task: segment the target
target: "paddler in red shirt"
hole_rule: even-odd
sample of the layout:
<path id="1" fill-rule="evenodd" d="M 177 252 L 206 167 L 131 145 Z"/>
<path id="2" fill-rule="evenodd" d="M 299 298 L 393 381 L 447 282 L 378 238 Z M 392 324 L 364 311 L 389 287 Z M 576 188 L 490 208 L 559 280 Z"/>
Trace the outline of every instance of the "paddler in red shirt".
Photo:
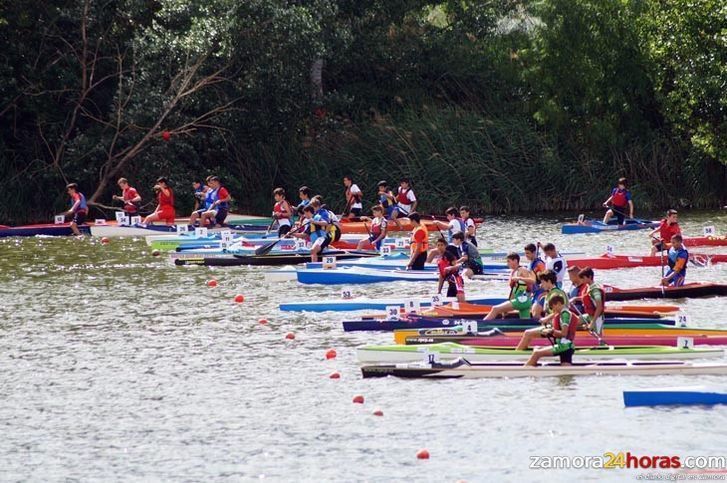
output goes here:
<path id="1" fill-rule="evenodd" d="M 123 211 L 126 216 L 131 217 L 139 215 L 139 205 L 142 199 L 135 188 L 130 186 L 126 178 L 120 178 L 117 183 L 122 190 L 122 196 L 114 195 L 113 200 L 118 200 L 124 203 Z"/>
<path id="2" fill-rule="evenodd" d="M 446 296 L 452 298 L 456 298 L 458 302 L 465 303 L 464 282 L 458 263 L 456 255 L 450 251 L 445 251 L 438 262 L 438 268 L 439 276 L 437 293 L 441 293 L 445 280 L 448 284 L 448 288 Z"/>
<path id="3" fill-rule="evenodd" d="M 655 256 L 657 252 L 668 251 L 671 246 L 671 240 L 674 235 L 681 235 L 681 230 L 678 224 L 678 214 L 677 210 L 671 209 L 666 212 L 666 217 L 662 219 L 660 225 L 656 229 L 649 233 L 652 243 L 651 256 Z M 654 236 L 658 231 L 659 237 L 658 239 Z"/>
<path id="4" fill-rule="evenodd" d="M 603 223 L 607 224 L 612 216 L 616 216 L 619 225 L 624 225 L 627 211 L 628 209 L 628 218 L 633 218 L 634 214 L 634 205 L 632 200 L 630 191 L 627 188 L 627 182 L 626 178 L 620 178 L 617 183 L 617 187 L 612 189 L 611 195 L 602 205 L 609 208 L 604 216 Z"/>
<path id="5" fill-rule="evenodd" d="M 168 183 L 166 178 L 160 177 L 153 188 L 156 194 L 158 204 L 154 212 L 145 218 L 143 222 L 145 224 L 151 223 L 162 220 L 169 225 L 174 224 L 175 220 L 174 195 L 172 190 Z"/>

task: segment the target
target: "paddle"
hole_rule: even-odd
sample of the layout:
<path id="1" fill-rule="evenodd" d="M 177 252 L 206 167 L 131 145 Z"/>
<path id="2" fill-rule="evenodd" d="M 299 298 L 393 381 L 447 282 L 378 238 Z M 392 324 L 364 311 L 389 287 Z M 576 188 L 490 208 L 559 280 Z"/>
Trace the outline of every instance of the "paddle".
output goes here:
<path id="1" fill-rule="evenodd" d="M 438 223 L 438 221 L 434 215 L 431 215 L 432 220 L 434 223 L 434 225 L 439 233 L 441 238 L 442 238 L 446 239 L 440 229 Z"/>
<path id="2" fill-rule="evenodd" d="M 653 235 L 651 235 L 651 238 L 656 241 L 660 243 L 661 243 L 660 257 L 661 269 L 661 278 L 663 279 L 665 275 L 664 267 L 664 257 L 663 252 L 664 254 L 664 248 L 665 244 L 659 239 L 657 238 Z"/>
<path id="3" fill-rule="evenodd" d="M 255 255 L 258 256 L 266 255 L 268 253 L 272 250 L 272 248 L 285 238 L 289 238 L 293 234 L 302 231 L 308 224 L 303 224 L 297 229 L 290 232 L 283 237 L 279 238 L 275 241 L 265 245 L 263 245 L 255 249 Z"/>
<path id="4" fill-rule="evenodd" d="M 594 336 L 592 337 L 596 338 L 599 343 L 599 345 L 608 345 L 606 341 L 599 335 L 596 332 L 589 328 L 588 331 L 589 335 Z M 571 303 L 570 302 L 569 307 L 569 308 L 574 311 L 578 315 L 580 320 L 581 320 L 582 314 L 578 308 L 576 307 Z"/>

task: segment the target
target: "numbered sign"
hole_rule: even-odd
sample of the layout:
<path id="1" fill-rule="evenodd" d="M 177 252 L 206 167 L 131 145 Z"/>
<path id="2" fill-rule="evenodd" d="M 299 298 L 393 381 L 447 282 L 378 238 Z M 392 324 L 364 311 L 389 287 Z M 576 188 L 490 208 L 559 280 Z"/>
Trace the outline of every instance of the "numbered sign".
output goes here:
<path id="1" fill-rule="evenodd" d="M 714 226 L 707 226 L 703 227 L 703 234 L 705 237 L 714 236 L 716 235 L 716 230 Z"/>
<path id="2" fill-rule="evenodd" d="M 207 237 L 208 235 L 208 229 L 205 227 L 196 227 L 194 231 L 194 236 L 197 238 Z"/>
<path id="3" fill-rule="evenodd" d="M 415 314 L 420 312 L 420 304 L 419 300 L 411 299 L 405 301 L 405 310 L 406 314 L 413 313 Z"/>
<path id="4" fill-rule="evenodd" d="M 61 224 L 65 223 L 65 216 L 63 215 L 56 215 L 54 218 L 54 224 Z"/>
<path id="5" fill-rule="evenodd" d="M 399 320 L 400 311 L 400 307 L 398 306 L 386 306 L 386 320 Z"/>
<path id="6" fill-rule="evenodd" d="M 306 243 L 306 241 L 302 239 L 296 239 L 295 244 L 295 250 L 304 250 L 307 248 Z"/>
<path id="7" fill-rule="evenodd" d="M 354 298 L 351 290 L 349 289 L 345 289 L 341 291 L 341 298 L 346 300 Z"/>
<path id="8" fill-rule="evenodd" d="M 391 248 L 390 246 L 382 245 L 380 251 L 381 256 L 390 256 L 391 254 Z"/>
<path id="9" fill-rule="evenodd" d="M 677 317 L 677 326 L 682 327 L 688 327 L 689 325 L 690 320 L 688 315 L 684 314 L 679 314 Z"/>
<path id="10" fill-rule="evenodd" d="M 233 235 L 231 231 L 227 230 L 220 232 L 221 241 L 224 243 L 231 243 L 233 240 Z"/>
<path id="11" fill-rule="evenodd" d="M 228 250 L 231 244 L 230 242 L 221 241 L 220 244 L 221 249 L 224 251 Z"/>
<path id="12" fill-rule="evenodd" d="M 612 256 L 614 255 L 614 247 L 611 245 L 607 245 L 606 247 L 606 251 L 607 255 Z"/>
<path id="13" fill-rule="evenodd" d="M 434 307 L 443 305 L 443 300 L 441 295 L 440 294 L 436 294 L 431 297 L 431 305 Z"/>
<path id="14" fill-rule="evenodd" d="M 395 248 L 398 249 L 403 249 L 406 247 L 406 243 L 404 238 L 396 238 L 395 241 Z"/>
<path id="15" fill-rule="evenodd" d="M 579 214 L 578 218 L 577 219 L 577 224 L 583 224 L 585 219 L 584 214 Z"/>
<path id="16" fill-rule="evenodd" d="M 335 269 L 336 267 L 336 257 L 334 256 L 324 256 L 323 259 L 323 268 L 326 269 Z"/>
<path id="17" fill-rule="evenodd" d="M 142 222 L 142 218 L 139 216 L 134 216 L 130 218 L 130 224 L 133 225 L 140 225 Z"/>
<path id="18" fill-rule="evenodd" d="M 105 219 L 95 219 L 94 222 L 94 224 L 98 226 L 99 225 L 107 225 L 107 223 Z"/>
<path id="19" fill-rule="evenodd" d="M 478 332 L 478 324 L 476 320 L 464 320 L 462 325 L 463 329 L 463 331 L 467 334 L 477 334 Z"/>
<path id="20" fill-rule="evenodd" d="M 678 337 L 677 340 L 677 347 L 681 349 L 693 349 L 694 347 L 694 342 L 693 338 L 689 337 Z"/>
<path id="21" fill-rule="evenodd" d="M 122 215 L 119 220 L 118 223 L 118 225 L 123 226 L 129 226 L 129 221 L 130 223 L 129 217 L 125 215 Z"/>
<path id="22" fill-rule="evenodd" d="M 187 234 L 189 231 L 189 226 L 185 224 L 179 224 L 177 225 L 176 226 L 176 233 L 180 235 L 185 234 Z"/>
<path id="23" fill-rule="evenodd" d="M 118 224 L 122 224 L 122 221 L 125 216 L 126 216 L 124 212 L 122 211 L 117 211 L 115 214 L 116 220 Z"/>
<path id="24" fill-rule="evenodd" d="M 438 352 L 431 352 L 428 348 L 424 347 L 420 352 L 422 359 L 424 363 L 429 365 L 437 363 L 440 361 L 440 356 Z"/>

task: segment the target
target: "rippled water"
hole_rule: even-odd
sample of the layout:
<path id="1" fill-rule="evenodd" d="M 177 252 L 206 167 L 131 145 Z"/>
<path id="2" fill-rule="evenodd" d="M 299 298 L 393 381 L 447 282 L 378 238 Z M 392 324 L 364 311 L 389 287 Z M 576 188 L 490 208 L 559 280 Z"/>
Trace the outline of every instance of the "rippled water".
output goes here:
<path id="1" fill-rule="evenodd" d="M 623 388 L 707 384 L 727 389 L 726 377 L 603 377 L 454 381 L 362 380 L 357 368 L 354 347 L 366 343 L 389 343 L 391 334 L 344 333 L 339 325 L 344 314 L 309 315 L 278 312 L 277 305 L 284 300 L 338 297 L 342 287 L 300 286 L 294 282 L 266 285 L 259 270 L 176 267 L 151 255 L 143 240 L 114 240 L 106 247 L 92 240 L 38 238 L 0 241 L 0 429 L 0 480 L 288 480 L 541 481 L 570 478 L 593 480 L 633 478 L 643 470 L 529 470 L 531 455 L 601 455 L 605 452 L 629 451 L 642 455 L 725 455 L 727 408 L 624 409 L 621 397 Z M 561 250 L 600 254 L 608 243 L 619 253 L 645 253 L 649 245 L 645 232 L 563 237 L 553 219 L 491 218 L 480 230 L 483 245 L 502 250 L 519 249 L 529 240 L 554 241 Z M 723 298 L 680 301 L 695 325 L 727 328 L 727 302 Z M 598 272 L 598 280 L 625 287 L 658 283 L 660 267 Z M 427 295 L 433 288 L 428 284 L 399 283 L 352 288 L 358 294 L 385 296 L 403 292 Z M 699 234 L 705 224 L 727 233 L 727 214 L 703 213 L 683 216 L 684 233 Z M 690 270 L 689 279 L 727 281 L 726 265 Z M 505 295 L 501 282 L 471 283 L 467 289 Z M 428 448 L 432 459 L 419 462 L 414 455 L 422 447 Z M 339 358 L 327 362 L 323 355 L 328 348 L 337 348 Z M 217 289 L 204 286 L 211 275 L 220 281 Z M 365 405 L 351 404 L 355 394 L 365 395 Z M 238 292 L 247 298 L 239 306 L 231 300 Z M 340 381 L 327 378 L 334 369 L 341 372 Z M 375 407 L 383 410 L 384 417 L 371 416 Z M 283 339 L 289 330 L 297 335 L 293 341 Z M 268 327 L 257 323 L 263 317 L 270 320 Z"/>

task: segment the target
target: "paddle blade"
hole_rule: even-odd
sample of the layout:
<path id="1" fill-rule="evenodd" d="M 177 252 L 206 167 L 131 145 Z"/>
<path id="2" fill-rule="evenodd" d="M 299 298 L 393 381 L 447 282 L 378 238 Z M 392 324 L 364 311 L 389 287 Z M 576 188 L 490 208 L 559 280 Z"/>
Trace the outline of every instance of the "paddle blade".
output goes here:
<path id="1" fill-rule="evenodd" d="M 271 251 L 273 247 L 277 244 L 279 240 L 276 240 L 276 241 L 263 245 L 255 249 L 255 254 L 256 256 L 260 256 L 265 255 Z"/>

